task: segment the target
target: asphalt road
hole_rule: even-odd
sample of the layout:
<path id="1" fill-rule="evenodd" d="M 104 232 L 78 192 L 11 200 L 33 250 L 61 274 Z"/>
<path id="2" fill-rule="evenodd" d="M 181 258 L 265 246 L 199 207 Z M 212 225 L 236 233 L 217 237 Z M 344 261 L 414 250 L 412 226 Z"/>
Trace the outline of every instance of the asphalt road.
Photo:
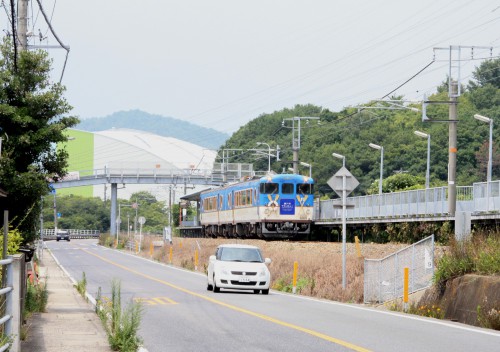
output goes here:
<path id="1" fill-rule="evenodd" d="M 215 293 L 206 290 L 206 276 L 150 261 L 130 254 L 98 246 L 95 240 L 73 240 L 69 242 L 47 242 L 47 246 L 61 264 L 75 280 L 81 280 L 84 271 L 87 279 L 87 290 L 94 298 L 100 286 L 103 296 L 111 297 L 111 283 L 114 278 L 121 281 L 122 303 L 133 299 L 142 301 L 145 307 L 139 335 L 144 339 L 144 346 L 149 352 L 174 351 L 354 351 L 422 351 L 430 352 L 459 351 L 499 351 L 500 333 L 493 330 L 477 328 L 462 324 L 367 308 L 360 305 L 346 304 L 291 295 L 272 291 L 267 295 L 230 291 Z"/>

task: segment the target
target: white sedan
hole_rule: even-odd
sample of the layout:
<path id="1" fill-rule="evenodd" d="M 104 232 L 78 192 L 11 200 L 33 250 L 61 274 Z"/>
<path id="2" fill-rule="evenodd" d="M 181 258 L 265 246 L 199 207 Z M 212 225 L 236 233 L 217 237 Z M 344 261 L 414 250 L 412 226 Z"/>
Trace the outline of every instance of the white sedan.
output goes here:
<path id="1" fill-rule="evenodd" d="M 264 259 L 259 248 L 254 246 L 237 244 L 225 244 L 219 246 L 216 251 L 215 255 L 210 256 L 208 265 L 207 282 L 207 290 L 212 290 L 215 292 L 219 292 L 221 288 L 227 289 L 248 290 L 253 290 L 254 293 L 259 293 L 268 294 L 269 292 L 271 278 L 267 265 L 271 263 L 271 259 L 267 258 Z"/>

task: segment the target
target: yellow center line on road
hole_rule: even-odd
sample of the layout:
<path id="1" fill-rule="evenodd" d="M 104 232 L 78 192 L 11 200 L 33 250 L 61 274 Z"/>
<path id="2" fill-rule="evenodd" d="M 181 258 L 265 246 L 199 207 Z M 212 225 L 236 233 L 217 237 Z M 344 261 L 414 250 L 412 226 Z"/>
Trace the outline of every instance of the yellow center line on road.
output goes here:
<path id="1" fill-rule="evenodd" d="M 364 348 L 353 344 L 327 335 L 310 329 L 305 328 L 289 323 L 258 313 L 242 308 L 221 301 L 186 289 L 181 287 L 159 279 L 155 277 L 142 273 L 107 259 L 82 248 L 83 251 L 104 261 L 110 264 L 123 269 L 127 271 L 175 289 L 188 294 L 236 311 L 252 316 L 286 327 L 302 332 L 342 346 L 358 352 L 370 352 L 370 350 Z"/>

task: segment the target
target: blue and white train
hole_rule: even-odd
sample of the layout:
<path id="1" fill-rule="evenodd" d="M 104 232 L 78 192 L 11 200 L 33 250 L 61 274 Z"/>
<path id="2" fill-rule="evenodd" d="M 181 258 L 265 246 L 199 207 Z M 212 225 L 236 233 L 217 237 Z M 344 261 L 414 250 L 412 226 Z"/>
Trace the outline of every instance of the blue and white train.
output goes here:
<path id="1" fill-rule="evenodd" d="M 200 196 L 200 220 L 202 235 L 206 237 L 251 238 L 292 238 L 298 235 L 309 234 L 313 218 L 314 196 L 314 182 L 312 178 L 294 174 L 279 174 L 256 178 L 203 192 Z"/>

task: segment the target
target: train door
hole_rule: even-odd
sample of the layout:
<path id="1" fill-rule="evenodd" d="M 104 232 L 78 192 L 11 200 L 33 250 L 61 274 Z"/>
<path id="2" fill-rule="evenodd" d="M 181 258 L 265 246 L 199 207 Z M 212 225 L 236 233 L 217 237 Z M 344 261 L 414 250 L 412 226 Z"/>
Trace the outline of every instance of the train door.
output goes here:
<path id="1" fill-rule="evenodd" d="M 229 206 L 231 210 L 231 221 L 234 226 L 235 222 L 234 207 L 234 191 L 233 189 L 229 195 L 228 207 Z"/>
<path id="2" fill-rule="evenodd" d="M 219 227 L 221 223 L 221 212 L 223 208 L 223 196 L 220 194 L 218 198 L 217 215 L 218 223 Z"/>

